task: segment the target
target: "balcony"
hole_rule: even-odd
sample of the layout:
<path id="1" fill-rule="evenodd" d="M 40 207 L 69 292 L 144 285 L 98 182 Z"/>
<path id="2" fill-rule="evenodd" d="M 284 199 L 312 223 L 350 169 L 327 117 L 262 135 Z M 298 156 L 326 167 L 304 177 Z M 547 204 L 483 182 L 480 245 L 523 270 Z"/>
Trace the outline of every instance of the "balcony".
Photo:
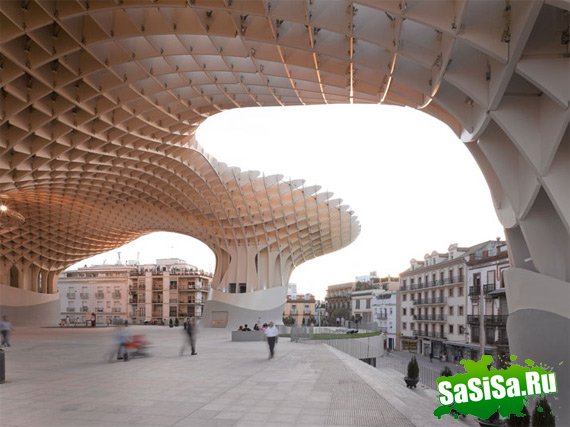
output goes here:
<path id="1" fill-rule="evenodd" d="M 74 299 L 76 298 L 76 294 L 74 293 L 67 293 L 66 295 L 67 299 Z"/>
<path id="2" fill-rule="evenodd" d="M 95 298 L 98 299 L 104 299 L 104 293 L 102 292 L 96 292 L 95 294 Z"/>
<path id="3" fill-rule="evenodd" d="M 114 307 L 113 309 L 112 307 L 112 312 L 114 313 L 118 313 L 122 312 L 122 309 L 119 307 Z"/>
<path id="4" fill-rule="evenodd" d="M 96 312 L 99 313 L 103 313 L 104 311 L 104 309 L 102 308 L 98 308 L 100 307 L 96 308 Z"/>
<path id="5" fill-rule="evenodd" d="M 430 331 L 414 330 L 413 332 L 414 336 L 422 337 L 426 337 L 440 339 L 446 339 L 446 335 L 443 333 L 434 331 Z"/>
<path id="6" fill-rule="evenodd" d="M 113 298 L 116 299 L 120 299 L 121 297 L 121 292 L 119 291 L 114 291 L 112 295 Z"/>
<path id="7" fill-rule="evenodd" d="M 388 320 L 389 316 L 386 314 L 377 314 L 376 317 L 377 320 Z"/>
<path id="8" fill-rule="evenodd" d="M 477 297 L 480 295 L 481 291 L 480 287 L 478 286 L 470 286 L 468 295 L 471 297 Z"/>
<path id="9" fill-rule="evenodd" d="M 442 314 L 435 314 L 437 315 L 429 314 L 425 314 L 421 315 L 415 315 L 413 316 L 414 320 L 421 321 L 445 322 L 446 320 L 446 315 Z"/>
<path id="10" fill-rule="evenodd" d="M 88 307 L 84 306 L 85 307 L 81 307 L 80 311 L 83 312 L 87 312 L 89 311 Z"/>
<path id="11" fill-rule="evenodd" d="M 74 313 L 75 311 L 75 307 L 67 307 L 66 312 Z"/>
<path id="12" fill-rule="evenodd" d="M 89 293 L 80 293 L 80 298 L 83 299 L 88 299 L 89 297 Z"/>
<path id="13" fill-rule="evenodd" d="M 468 315 L 467 318 L 467 323 L 472 324 L 479 324 L 480 320 L 479 315 Z"/>
<path id="14" fill-rule="evenodd" d="M 438 297 L 434 298 L 430 298 L 416 299 L 412 300 L 414 305 L 439 305 L 446 304 L 447 302 L 447 298 L 443 297 Z"/>
<path id="15" fill-rule="evenodd" d="M 483 290 L 485 294 L 487 294 L 495 290 L 496 288 L 496 287 L 495 283 L 492 283 L 484 285 L 484 289 Z"/>
<path id="16" fill-rule="evenodd" d="M 505 326 L 507 321 L 508 315 L 486 315 L 484 319 L 486 327 L 487 326 Z"/>

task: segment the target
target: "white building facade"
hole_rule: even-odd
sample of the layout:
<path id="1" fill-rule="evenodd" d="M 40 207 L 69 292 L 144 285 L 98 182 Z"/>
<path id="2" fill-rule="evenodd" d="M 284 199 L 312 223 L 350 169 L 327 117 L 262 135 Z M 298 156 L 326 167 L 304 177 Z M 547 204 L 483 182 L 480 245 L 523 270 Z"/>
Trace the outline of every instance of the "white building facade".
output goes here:
<path id="1" fill-rule="evenodd" d="M 103 265 L 99 266 L 83 267 L 77 270 L 65 271 L 60 275 L 57 285 L 60 296 L 60 317 L 68 323 L 75 325 L 84 325 L 95 316 L 96 324 L 117 324 L 128 320 L 128 287 L 129 273 L 133 267 L 121 265 L 112 266 Z"/>
<path id="2" fill-rule="evenodd" d="M 373 320 L 377 325 L 379 331 L 386 335 L 384 343 L 386 349 L 393 350 L 397 348 L 397 342 L 398 306 L 398 292 L 393 290 L 375 290 L 371 301 L 373 316 Z"/>

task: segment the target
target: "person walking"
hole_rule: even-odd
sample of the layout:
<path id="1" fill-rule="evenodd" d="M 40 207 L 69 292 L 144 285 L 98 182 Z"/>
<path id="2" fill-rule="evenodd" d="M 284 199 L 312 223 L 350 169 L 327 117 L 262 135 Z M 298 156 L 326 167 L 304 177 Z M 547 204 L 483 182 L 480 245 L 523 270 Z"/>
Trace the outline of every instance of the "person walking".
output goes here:
<path id="1" fill-rule="evenodd" d="M 275 346 L 277 342 L 279 333 L 278 328 L 274 325 L 275 324 L 271 321 L 266 329 L 265 329 L 264 333 L 265 333 L 269 348 L 269 359 L 273 359 L 275 351 Z"/>
<path id="2" fill-rule="evenodd" d="M 9 322 L 7 317 L 5 314 L 3 317 L 2 315 L 2 319 L 0 322 L 1 344 L 0 345 L 6 347 L 10 347 L 9 339 L 12 328 L 11 322 Z"/>
<path id="3" fill-rule="evenodd" d="M 124 323 L 120 325 L 116 332 L 115 336 L 115 340 L 117 345 L 117 351 L 116 356 L 118 360 L 128 361 L 128 354 L 127 345 L 131 339 L 129 332 L 125 329 L 128 325 L 128 321 L 124 321 Z M 112 353 L 109 360 L 110 362 L 112 359 Z"/>
<path id="4" fill-rule="evenodd" d="M 196 328 L 195 317 L 186 321 L 187 326 L 185 331 L 187 338 L 184 342 L 180 350 L 180 356 L 183 356 L 185 349 L 188 345 L 191 347 L 191 355 L 197 355 L 196 348 Z"/>

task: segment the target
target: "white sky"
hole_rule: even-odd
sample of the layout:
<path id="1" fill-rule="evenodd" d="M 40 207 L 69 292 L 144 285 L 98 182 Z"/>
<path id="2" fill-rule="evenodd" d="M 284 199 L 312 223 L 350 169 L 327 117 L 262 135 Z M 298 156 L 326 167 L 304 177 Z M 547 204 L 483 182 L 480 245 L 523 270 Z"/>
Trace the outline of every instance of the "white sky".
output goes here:
<path id="1" fill-rule="evenodd" d="M 247 109 L 233 109 L 210 118 L 198 129 L 197 140 L 213 156 L 229 165 L 263 172 L 267 175 L 278 174 L 295 179 L 304 178 L 307 185 L 317 184 L 352 207 L 361 222 L 361 234 L 354 243 L 339 251 L 304 263 L 292 272 L 291 283 L 297 283 L 298 293 L 312 293 L 323 300 L 328 285 L 354 280 L 355 276 L 377 271 L 379 275 L 397 274 L 407 269 L 411 258 L 423 259 L 425 254 L 434 250 L 445 252 L 451 243 L 467 246 L 498 237 L 504 238 L 504 232 L 495 214 L 488 188 L 481 172 L 467 149 L 446 125 L 423 113 L 409 108 L 368 105 L 334 105 L 324 106 Z M 119 250 L 122 260 L 136 259 L 139 251 L 141 262 L 154 262 L 155 258 L 179 257 L 203 269 L 213 271 L 215 264 L 214 256 L 206 246 L 192 238 L 171 233 L 155 233 L 143 237 L 121 248 L 84 261 L 77 265 L 101 263 L 116 264 Z"/>

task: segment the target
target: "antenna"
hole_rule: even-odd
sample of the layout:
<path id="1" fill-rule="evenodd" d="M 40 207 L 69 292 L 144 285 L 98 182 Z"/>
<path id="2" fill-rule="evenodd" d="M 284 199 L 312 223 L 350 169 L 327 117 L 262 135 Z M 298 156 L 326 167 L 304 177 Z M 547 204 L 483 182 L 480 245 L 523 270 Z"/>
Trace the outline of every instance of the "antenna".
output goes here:
<path id="1" fill-rule="evenodd" d="M 118 254 L 117 265 L 121 265 L 121 251 L 118 251 Z"/>

